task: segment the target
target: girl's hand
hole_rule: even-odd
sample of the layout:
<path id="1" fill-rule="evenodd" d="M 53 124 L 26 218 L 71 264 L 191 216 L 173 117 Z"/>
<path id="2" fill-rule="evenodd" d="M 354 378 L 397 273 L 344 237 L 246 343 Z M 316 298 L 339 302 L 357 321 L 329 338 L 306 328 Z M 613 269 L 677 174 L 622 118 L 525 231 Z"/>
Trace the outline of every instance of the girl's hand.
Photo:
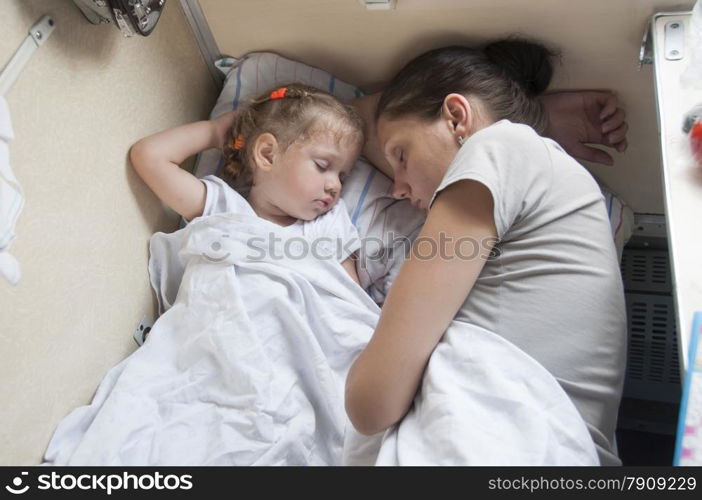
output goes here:
<path id="1" fill-rule="evenodd" d="M 213 128 L 213 147 L 217 147 L 218 149 L 222 150 L 225 144 L 228 139 L 229 131 L 234 123 L 236 118 L 238 115 L 238 111 L 234 110 L 225 113 L 211 120 Z"/>
<path id="2" fill-rule="evenodd" d="M 548 119 L 548 124 L 545 135 L 555 140 L 571 155 L 577 159 L 609 165 L 613 164 L 612 156 L 603 150 L 587 146 L 585 144 L 598 144 L 613 148 L 622 153 L 627 147 L 626 133 L 629 125 L 625 122 L 625 114 L 616 97 L 608 92 L 584 91 L 570 91 L 568 92 L 557 92 L 544 95 L 539 98 Z"/>

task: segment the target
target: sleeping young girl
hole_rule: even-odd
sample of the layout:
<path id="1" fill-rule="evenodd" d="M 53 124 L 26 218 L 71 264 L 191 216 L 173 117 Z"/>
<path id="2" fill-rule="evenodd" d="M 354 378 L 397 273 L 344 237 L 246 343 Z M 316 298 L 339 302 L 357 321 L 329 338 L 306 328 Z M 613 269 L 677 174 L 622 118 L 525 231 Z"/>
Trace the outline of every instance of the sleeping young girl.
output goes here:
<path id="1" fill-rule="evenodd" d="M 348 366 L 367 340 L 377 320 L 378 309 L 357 283 L 352 255 L 360 244 L 340 196 L 341 182 L 356 160 L 363 142 L 362 124 L 356 113 L 326 93 L 299 84 L 273 89 L 254 101 L 247 110 L 166 130 L 137 142 L 129 153 L 134 168 L 161 200 L 190 222 L 185 229 L 170 234 L 158 233 L 151 237 L 149 271 L 160 305 L 166 296 L 173 298 L 153 325 L 145 344 L 107 373 L 90 405 L 77 408 L 60 423 L 45 453 L 48 464 L 211 465 L 339 465 L 346 421 L 343 409 L 343 385 Z M 178 167 L 187 157 L 209 148 L 220 148 L 229 162 L 223 178 L 210 176 L 201 180 Z M 312 254 L 304 256 L 286 245 L 286 253 L 250 258 L 251 242 L 258 239 L 304 244 L 311 239 Z M 322 257 L 318 242 L 336 238 L 338 244 Z"/>
<path id="2" fill-rule="evenodd" d="M 196 122 L 172 128 L 140 140 L 130 150 L 130 161 L 143 180 L 162 201 L 187 220 L 217 213 L 237 213 L 257 216 L 282 227 L 286 233 L 312 241 L 322 238 L 333 241 L 339 250 L 335 256 L 354 281 L 359 282 L 352 254 L 361 246 L 358 235 L 340 198 L 341 185 L 359 155 L 364 140 L 362 120 L 351 107 L 343 104 L 327 93 L 302 84 L 291 84 L 267 92 L 254 100 L 246 110 L 226 113 L 212 120 Z M 212 147 L 223 151 L 227 164 L 223 178 L 208 175 L 201 180 L 178 166 L 189 157 Z M 234 189 L 234 184 L 248 194 L 244 197 Z"/>

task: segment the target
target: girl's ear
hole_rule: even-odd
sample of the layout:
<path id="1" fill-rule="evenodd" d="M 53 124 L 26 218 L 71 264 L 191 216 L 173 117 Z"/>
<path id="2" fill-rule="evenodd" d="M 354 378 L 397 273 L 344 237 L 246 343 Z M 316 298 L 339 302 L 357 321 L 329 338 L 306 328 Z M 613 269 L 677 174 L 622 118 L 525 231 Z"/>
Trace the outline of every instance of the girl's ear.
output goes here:
<path id="1" fill-rule="evenodd" d="M 464 95 L 453 93 L 446 96 L 442 106 L 442 117 L 450 128 L 450 132 L 456 137 L 457 141 L 459 137 L 464 139 L 472 134 L 475 117 L 470 102 Z"/>
<path id="2" fill-rule="evenodd" d="M 256 167 L 268 172 L 272 169 L 274 161 L 279 145 L 274 135 L 267 132 L 258 136 L 255 141 L 252 150 L 252 157 Z"/>

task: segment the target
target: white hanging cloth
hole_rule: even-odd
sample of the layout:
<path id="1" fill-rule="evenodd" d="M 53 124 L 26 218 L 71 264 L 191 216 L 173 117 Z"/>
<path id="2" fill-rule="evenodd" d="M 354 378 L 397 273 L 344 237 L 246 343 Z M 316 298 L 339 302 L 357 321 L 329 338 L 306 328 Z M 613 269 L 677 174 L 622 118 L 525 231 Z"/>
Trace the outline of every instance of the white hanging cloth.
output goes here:
<path id="1" fill-rule="evenodd" d="M 9 157 L 9 144 L 14 138 L 9 109 L 5 98 L 0 95 L 0 275 L 4 276 L 12 285 L 16 285 L 21 277 L 21 271 L 19 263 L 8 251 L 16 236 L 15 226 L 24 205 L 24 193 L 10 166 Z"/>

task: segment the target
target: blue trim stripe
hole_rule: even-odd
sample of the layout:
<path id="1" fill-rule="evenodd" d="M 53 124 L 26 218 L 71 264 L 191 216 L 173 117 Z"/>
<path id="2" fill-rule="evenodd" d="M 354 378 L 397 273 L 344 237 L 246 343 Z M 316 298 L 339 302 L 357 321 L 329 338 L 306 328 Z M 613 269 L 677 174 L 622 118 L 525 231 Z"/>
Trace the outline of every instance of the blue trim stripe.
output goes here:
<path id="1" fill-rule="evenodd" d="M 236 91 L 235 96 L 233 102 L 232 109 L 235 110 L 238 108 L 241 88 L 241 74 L 244 63 L 249 57 L 245 57 L 241 62 L 237 69 L 236 82 Z"/>
<path id="2" fill-rule="evenodd" d="M 329 93 L 332 94 L 334 93 L 336 78 L 334 75 L 331 75 L 331 77 L 329 85 Z"/>
<path id="3" fill-rule="evenodd" d="M 608 216 L 611 220 L 612 211 L 612 207 L 614 199 L 614 195 L 610 193 L 609 195 L 608 195 L 610 199 L 609 198 Z"/>
<path id="4" fill-rule="evenodd" d="M 356 225 L 364 201 L 373 179 L 376 173 L 376 169 L 372 167 L 370 174 L 367 179 L 363 189 L 356 207 L 352 216 L 352 224 Z"/>
<path id="5" fill-rule="evenodd" d="M 354 94 L 355 92 L 355 97 L 358 98 L 363 97 L 363 93 L 359 88 L 355 88 Z"/>
<path id="6" fill-rule="evenodd" d="M 696 368 L 695 363 L 698 346 L 699 337 L 702 336 L 702 312 L 695 312 L 693 316 L 693 323 L 689 348 L 688 359 L 688 366 L 684 381 L 683 392 L 679 413 L 678 423 L 673 466 L 679 466 L 682 455 L 682 443 L 685 431 L 685 423 L 693 378 Z"/>

